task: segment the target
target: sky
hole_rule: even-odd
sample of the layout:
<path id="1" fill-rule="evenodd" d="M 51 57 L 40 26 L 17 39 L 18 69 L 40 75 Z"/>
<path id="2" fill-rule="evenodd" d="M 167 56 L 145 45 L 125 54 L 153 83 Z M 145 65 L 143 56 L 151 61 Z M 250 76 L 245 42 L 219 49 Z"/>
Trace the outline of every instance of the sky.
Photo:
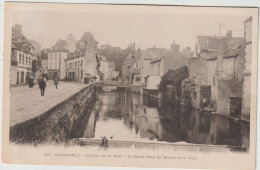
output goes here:
<path id="1" fill-rule="evenodd" d="M 220 32 L 220 23 L 221 25 L 221 35 L 224 35 L 227 31 L 229 29 L 233 31 L 233 36 L 243 36 L 244 27 L 243 23 L 249 16 L 228 15 L 182 14 L 160 13 L 137 13 L 95 12 L 49 11 L 33 10 L 21 11 L 17 10 L 13 15 L 12 25 L 18 24 L 22 25 L 24 35 L 29 39 L 33 39 L 40 43 L 42 48 L 49 48 L 54 45 L 58 39 L 66 39 L 67 34 L 73 34 L 78 41 L 85 31 L 91 32 L 96 40 L 101 44 L 108 44 L 122 48 L 126 48 L 131 42 L 135 42 L 137 47 L 143 49 L 150 48 L 156 45 L 156 47 L 169 48 L 172 42 L 179 44 L 181 49 L 190 46 L 193 50 L 197 35 L 214 35 L 218 36 Z"/>

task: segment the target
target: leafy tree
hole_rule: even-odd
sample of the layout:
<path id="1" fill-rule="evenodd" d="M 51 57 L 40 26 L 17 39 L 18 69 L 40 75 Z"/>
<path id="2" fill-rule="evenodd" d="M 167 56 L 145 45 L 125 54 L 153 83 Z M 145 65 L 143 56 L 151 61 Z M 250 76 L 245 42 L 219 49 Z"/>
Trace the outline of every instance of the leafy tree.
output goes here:
<path id="1" fill-rule="evenodd" d="M 186 65 L 175 70 L 170 70 L 162 76 L 161 81 L 159 86 L 159 90 L 163 95 L 163 100 L 167 102 L 172 102 L 176 104 L 178 104 L 180 103 L 181 95 L 181 84 L 183 80 L 189 77 L 189 73 L 188 68 Z"/>
<path id="2" fill-rule="evenodd" d="M 108 61 L 111 61 L 115 63 L 115 70 L 120 72 L 120 76 L 121 74 L 122 66 L 125 59 L 128 55 L 130 52 L 134 52 L 134 48 L 133 50 L 130 46 L 126 47 L 128 48 L 122 49 L 119 47 L 114 47 L 110 45 L 101 45 L 99 51 L 98 49 L 98 54 L 106 57 Z"/>

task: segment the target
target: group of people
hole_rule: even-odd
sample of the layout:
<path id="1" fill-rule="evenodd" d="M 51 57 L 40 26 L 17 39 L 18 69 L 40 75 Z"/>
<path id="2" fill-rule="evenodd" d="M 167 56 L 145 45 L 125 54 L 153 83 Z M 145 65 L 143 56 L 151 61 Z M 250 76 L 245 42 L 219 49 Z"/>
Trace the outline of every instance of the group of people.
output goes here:
<path id="1" fill-rule="evenodd" d="M 40 89 L 41 95 L 42 96 L 44 96 L 46 86 L 47 78 L 44 76 L 40 76 L 38 80 L 38 84 Z M 53 79 L 56 89 L 58 88 L 58 84 L 59 78 L 58 76 L 54 76 Z"/>

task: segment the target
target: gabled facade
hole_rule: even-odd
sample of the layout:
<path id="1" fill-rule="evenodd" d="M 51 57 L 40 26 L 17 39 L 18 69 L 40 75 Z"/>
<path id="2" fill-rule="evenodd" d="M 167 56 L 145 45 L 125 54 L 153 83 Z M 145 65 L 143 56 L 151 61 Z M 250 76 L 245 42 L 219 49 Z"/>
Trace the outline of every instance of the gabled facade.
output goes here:
<path id="1" fill-rule="evenodd" d="M 11 85 L 18 85 L 25 84 L 28 82 L 28 78 L 36 72 L 36 57 L 35 50 L 33 46 L 29 40 L 23 35 L 22 30 L 22 26 L 20 25 L 14 25 L 16 26 L 12 28 L 12 36 L 11 57 Z"/>
<path id="2" fill-rule="evenodd" d="M 65 49 L 66 40 L 58 40 L 54 46 L 53 46 L 51 51 L 48 54 L 48 75 L 49 79 L 53 79 L 56 75 L 57 76 L 61 79 L 65 79 L 66 73 L 66 65 L 65 60 L 67 59 L 69 50 Z"/>
<path id="3" fill-rule="evenodd" d="M 72 52 L 68 53 L 68 57 L 66 60 L 66 73 L 68 80 L 73 81 L 85 83 L 88 83 L 90 79 L 99 79 L 100 71 L 100 66 L 101 64 L 98 58 L 97 53 L 97 49 L 98 43 L 90 32 L 85 32 L 82 36 L 80 40 L 76 43 L 76 48 L 74 52 Z"/>

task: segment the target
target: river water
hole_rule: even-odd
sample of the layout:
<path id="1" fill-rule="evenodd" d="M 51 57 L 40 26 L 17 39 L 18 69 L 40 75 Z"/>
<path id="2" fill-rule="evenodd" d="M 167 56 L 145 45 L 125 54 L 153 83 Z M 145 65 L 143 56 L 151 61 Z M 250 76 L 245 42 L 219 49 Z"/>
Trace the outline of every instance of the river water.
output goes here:
<path id="1" fill-rule="evenodd" d="M 160 106 L 158 99 L 146 97 L 142 95 L 125 91 L 120 91 L 118 92 L 108 93 L 98 92 L 97 100 L 89 118 L 84 123 L 86 127 L 82 136 L 77 136 L 79 137 L 101 139 L 101 137 L 105 136 L 109 139 L 125 141 L 144 141 L 159 142 L 182 143 L 204 144 L 225 145 L 234 146 L 238 148 L 249 148 L 249 123 L 234 120 L 221 115 L 211 114 L 206 112 L 202 112 L 194 109 L 189 109 L 185 108 L 179 109 L 171 105 Z"/>

